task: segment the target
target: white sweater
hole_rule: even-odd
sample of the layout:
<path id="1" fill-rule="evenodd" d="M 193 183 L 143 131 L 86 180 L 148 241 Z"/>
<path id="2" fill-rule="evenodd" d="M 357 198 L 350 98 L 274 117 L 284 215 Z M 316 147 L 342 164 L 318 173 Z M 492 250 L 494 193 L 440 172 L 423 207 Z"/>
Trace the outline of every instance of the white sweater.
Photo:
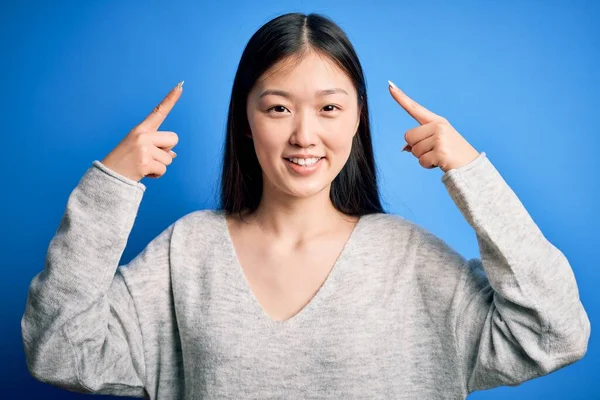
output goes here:
<path id="1" fill-rule="evenodd" d="M 229 235 L 224 214 L 216 210 L 199 210 L 183 216 L 158 235 L 129 264 L 118 266 L 146 187 L 114 172 L 95 160 L 71 194 L 61 223 L 49 246 L 45 268 L 32 280 L 22 321 L 22 333 L 29 370 L 34 378 L 72 391 L 163 399 L 383 399 L 463 399 L 472 391 L 519 383 L 551 372 L 579 360 L 586 353 L 590 332 L 590 322 L 580 300 L 572 269 L 562 252 L 547 240 L 483 151 L 474 162 L 448 172 L 441 178 L 455 204 L 476 232 L 481 258 L 467 260 L 426 229 L 399 216 L 387 214 L 362 215 L 322 288 L 298 314 L 283 322 L 270 319 L 260 307 L 243 274 Z"/>

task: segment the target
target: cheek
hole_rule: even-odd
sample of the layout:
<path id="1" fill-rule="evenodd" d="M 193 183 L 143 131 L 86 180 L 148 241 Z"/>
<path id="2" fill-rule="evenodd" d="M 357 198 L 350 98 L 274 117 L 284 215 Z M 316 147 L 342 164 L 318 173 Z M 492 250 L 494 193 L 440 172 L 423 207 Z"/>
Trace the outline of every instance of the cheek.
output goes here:
<path id="1" fill-rule="evenodd" d="M 328 128 L 327 141 L 327 145 L 331 151 L 340 156 L 344 156 L 350 153 L 353 139 L 355 126 L 357 121 L 351 118 L 341 118 L 332 122 Z"/>
<path id="2" fill-rule="evenodd" d="M 279 152 L 282 146 L 281 137 L 281 128 L 278 129 L 273 122 L 265 118 L 259 118 L 249 119 L 249 123 L 252 135 L 252 139 L 257 156 L 260 162 L 266 160 Z"/>

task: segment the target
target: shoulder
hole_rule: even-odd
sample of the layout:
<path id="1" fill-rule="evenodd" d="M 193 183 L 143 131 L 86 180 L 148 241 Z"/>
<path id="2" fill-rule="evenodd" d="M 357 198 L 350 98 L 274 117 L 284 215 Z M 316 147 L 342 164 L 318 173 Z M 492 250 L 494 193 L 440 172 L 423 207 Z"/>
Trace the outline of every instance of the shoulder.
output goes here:
<path id="1" fill-rule="evenodd" d="M 412 230 L 412 222 L 399 215 L 388 213 L 373 213 L 371 214 L 367 214 L 361 217 L 361 224 L 367 229 L 389 231 L 401 231 Z"/>
<path id="2" fill-rule="evenodd" d="M 222 211 L 213 209 L 203 209 L 199 210 L 196 210 L 188 213 L 179 218 L 176 222 L 179 226 L 186 227 L 200 223 L 209 224 L 217 224 L 221 222 L 224 217 L 224 213 Z"/>
<path id="3" fill-rule="evenodd" d="M 369 236 L 381 240 L 388 238 L 397 243 L 398 241 L 405 242 L 409 244 L 417 244 L 421 239 L 423 235 L 428 233 L 428 231 L 414 222 L 400 215 L 388 213 L 375 213 L 363 216 L 361 220 L 362 229 L 368 232 Z"/>
<path id="4" fill-rule="evenodd" d="M 456 288 L 466 272 L 471 272 L 471 276 L 477 278 L 480 286 L 485 286 L 486 282 L 485 273 L 481 267 L 481 263 L 478 259 L 468 260 L 452 247 L 445 240 L 422 225 L 399 216 L 389 215 L 382 219 L 379 229 L 396 237 L 391 245 L 390 249 L 402 255 L 400 267 L 405 271 L 410 271 L 421 294 L 429 306 L 445 310 L 439 307 L 440 300 L 450 302 L 454 296 Z M 409 235 L 400 236 L 402 232 L 410 232 Z M 384 247 L 384 251 L 389 249 Z"/>
<path id="5" fill-rule="evenodd" d="M 184 242 L 192 244 L 196 247 L 203 243 L 213 243 L 216 241 L 222 241 L 223 235 L 226 229 L 224 213 L 218 210 L 210 209 L 203 209 L 190 212 L 177 219 L 173 224 L 173 241 L 178 242 Z"/>
<path id="6" fill-rule="evenodd" d="M 405 260 L 413 255 L 416 242 L 414 239 L 415 229 L 414 223 L 399 215 L 386 213 L 374 213 L 364 215 L 359 222 L 359 230 L 358 234 L 361 236 L 360 245 L 362 251 L 378 257 L 390 257 Z"/>
<path id="7" fill-rule="evenodd" d="M 397 214 L 391 214 L 377 213 L 364 216 L 363 225 L 364 229 L 368 232 L 369 237 L 376 239 L 379 243 L 389 243 L 397 247 L 400 244 L 406 246 L 407 250 L 413 254 L 417 263 L 429 264 L 434 260 L 440 262 L 447 261 L 451 264 L 459 264 L 464 262 L 464 258 L 444 240 L 422 225 Z"/>
<path id="8" fill-rule="evenodd" d="M 480 259 L 468 259 L 451 246 L 448 242 L 420 224 L 415 223 L 411 223 L 414 228 L 413 239 L 415 243 L 414 258 L 414 263 L 419 273 L 429 281 L 434 282 L 439 288 L 444 287 L 452 289 L 463 273 L 468 272 L 479 281 L 484 286 L 487 278 Z"/>

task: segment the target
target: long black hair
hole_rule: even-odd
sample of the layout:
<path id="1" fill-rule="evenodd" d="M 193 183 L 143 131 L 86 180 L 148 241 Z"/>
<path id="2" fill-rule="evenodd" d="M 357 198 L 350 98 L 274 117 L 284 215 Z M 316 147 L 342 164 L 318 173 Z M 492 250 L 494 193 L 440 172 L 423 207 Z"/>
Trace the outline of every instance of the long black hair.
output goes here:
<path id="1" fill-rule="evenodd" d="M 229 107 L 221 180 L 220 210 L 229 215 L 237 213 L 241 219 L 243 210 L 251 213 L 257 209 L 262 196 L 262 170 L 258 161 L 252 141 L 249 135 L 250 129 L 246 109 L 248 94 L 262 74 L 279 61 L 291 56 L 301 57 L 309 48 L 328 57 L 346 73 L 356 87 L 361 114 L 357 133 L 354 137 L 348 160 L 331 184 L 330 198 L 335 208 L 346 215 L 357 216 L 374 213 L 384 213 L 380 201 L 372 146 L 365 79 L 362 68 L 352 44 L 340 27 L 328 18 L 318 14 L 289 13 L 277 17 L 265 24 L 251 37 L 242 54 L 234 80 Z"/>

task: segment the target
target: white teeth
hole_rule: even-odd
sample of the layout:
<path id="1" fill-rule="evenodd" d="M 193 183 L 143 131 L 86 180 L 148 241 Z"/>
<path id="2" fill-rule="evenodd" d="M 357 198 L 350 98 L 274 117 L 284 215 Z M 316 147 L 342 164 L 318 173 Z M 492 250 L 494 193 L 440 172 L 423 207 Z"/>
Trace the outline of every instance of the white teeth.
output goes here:
<path id="1" fill-rule="evenodd" d="M 292 159 L 287 159 L 294 163 L 304 166 L 305 165 L 310 165 L 315 164 L 318 160 L 319 162 L 320 158 L 305 158 L 307 159 L 301 158 L 290 158 Z"/>

